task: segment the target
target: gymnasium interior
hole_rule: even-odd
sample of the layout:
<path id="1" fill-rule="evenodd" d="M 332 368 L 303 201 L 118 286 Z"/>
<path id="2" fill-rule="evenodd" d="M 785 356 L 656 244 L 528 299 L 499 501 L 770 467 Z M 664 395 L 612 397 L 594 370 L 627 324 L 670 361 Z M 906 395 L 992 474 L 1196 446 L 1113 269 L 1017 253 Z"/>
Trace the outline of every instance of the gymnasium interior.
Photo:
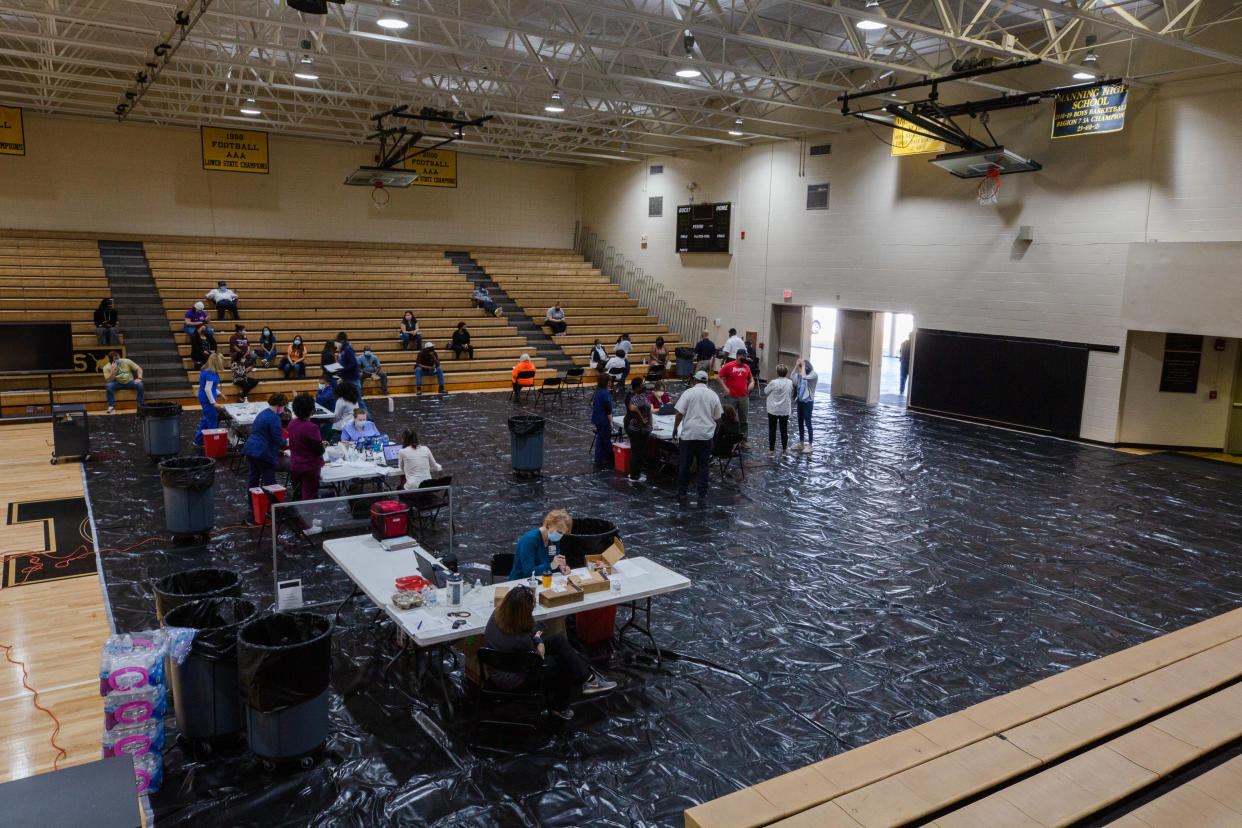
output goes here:
<path id="1" fill-rule="evenodd" d="M 0 0 L 0 485 L 7 513 L 0 539 L 0 823 L 18 825 L 672 826 L 736 827 L 1242 826 L 1242 101 L 1242 7 L 1230 0 L 358 0 Z M 528 598 L 518 651 L 496 649 Z"/>

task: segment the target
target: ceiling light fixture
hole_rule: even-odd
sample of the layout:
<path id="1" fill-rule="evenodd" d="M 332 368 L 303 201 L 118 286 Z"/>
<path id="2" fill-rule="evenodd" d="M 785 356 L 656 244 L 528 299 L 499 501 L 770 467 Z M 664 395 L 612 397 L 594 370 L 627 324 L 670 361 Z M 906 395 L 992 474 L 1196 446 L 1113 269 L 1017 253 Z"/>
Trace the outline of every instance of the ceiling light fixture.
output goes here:
<path id="1" fill-rule="evenodd" d="M 1083 59 L 1083 67 L 1078 70 L 1072 77 L 1077 80 L 1094 80 L 1097 78 L 1098 64 L 1099 59 L 1098 55 L 1093 47 L 1097 40 L 1096 35 L 1087 35 L 1085 39 L 1085 44 L 1088 48 L 1087 53 Z"/>
<path id="2" fill-rule="evenodd" d="M 739 137 L 744 134 L 742 130 L 743 125 L 743 121 L 741 117 L 739 117 L 734 120 L 733 128 L 728 131 L 728 135 Z"/>
<path id="3" fill-rule="evenodd" d="M 300 65 L 294 70 L 294 76 L 299 79 L 310 81 L 318 80 L 319 76 L 314 70 L 312 57 L 304 54 L 300 60 Z"/>
<path id="4" fill-rule="evenodd" d="M 866 19 L 861 19 L 856 22 L 856 27 L 862 30 L 878 30 L 886 28 L 887 24 L 881 21 Z M 878 0 L 868 0 L 864 10 L 876 14 L 882 14 Z"/>
<path id="5" fill-rule="evenodd" d="M 690 31 L 686 30 L 683 37 L 684 60 L 687 62 L 675 71 L 675 75 L 680 78 L 687 79 L 698 77 L 703 73 L 691 63 L 694 59 L 693 50 L 696 42 L 694 37 Z"/>
<path id="6" fill-rule="evenodd" d="M 553 91 L 550 101 L 544 108 L 545 111 L 551 113 L 561 113 L 565 111 L 559 91 Z"/>
<path id="7" fill-rule="evenodd" d="M 399 6 L 399 0 L 391 0 L 390 4 L 393 10 L 384 12 L 377 20 L 376 24 L 382 28 L 390 30 L 402 30 L 408 27 L 408 22 L 394 12 Z"/>
<path id="8" fill-rule="evenodd" d="M 257 116 L 262 114 L 260 109 L 258 108 L 256 100 L 252 97 L 248 97 L 239 109 L 241 114 L 249 116 Z"/>

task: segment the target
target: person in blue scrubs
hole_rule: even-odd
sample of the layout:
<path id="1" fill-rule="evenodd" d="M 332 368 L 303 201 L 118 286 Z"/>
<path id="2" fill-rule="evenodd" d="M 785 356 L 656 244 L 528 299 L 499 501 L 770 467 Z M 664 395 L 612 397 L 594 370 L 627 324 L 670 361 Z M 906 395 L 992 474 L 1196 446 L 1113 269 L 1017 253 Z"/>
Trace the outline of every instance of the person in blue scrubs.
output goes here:
<path id="1" fill-rule="evenodd" d="M 597 469 L 612 467 L 614 463 L 613 448 L 611 437 L 613 427 L 612 416 L 612 395 L 609 389 L 610 379 L 607 374 L 600 374 L 597 383 L 597 388 L 592 399 L 592 414 L 591 421 L 596 433 L 594 460 Z"/>
<path id="2" fill-rule="evenodd" d="M 220 391 L 221 383 L 220 374 L 224 369 L 223 357 L 217 352 L 212 352 L 208 357 L 200 372 L 199 386 L 197 398 L 202 408 L 202 419 L 193 443 L 202 446 L 204 441 L 203 434 L 204 429 L 214 429 L 218 427 L 218 416 L 216 404 L 224 399 Z"/>
<path id="3" fill-rule="evenodd" d="M 563 536 L 572 532 L 572 519 L 565 510 L 553 510 L 544 517 L 541 527 L 529 531 L 520 538 L 516 547 L 513 566 L 509 576 L 509 580 L 519 580 L 527 578 L 533 574 L 542 574 L 550 570 L 567 574 L 571 571 L 566 564 L 564 556 L 559 553 L 559 543 Z"/>

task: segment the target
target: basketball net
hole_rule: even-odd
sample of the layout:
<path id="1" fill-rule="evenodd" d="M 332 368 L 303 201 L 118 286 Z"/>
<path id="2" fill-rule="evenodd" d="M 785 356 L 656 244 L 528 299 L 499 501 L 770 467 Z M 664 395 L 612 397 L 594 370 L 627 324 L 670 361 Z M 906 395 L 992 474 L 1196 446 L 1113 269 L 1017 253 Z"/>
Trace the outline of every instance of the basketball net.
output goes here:
<path id="1" fill-rule="evenodd" d="M 383 209 L 388 203 L 391 197 L 387 190 L 384 187 L 383 183 L 379 181 L 375 181 L 372 193 L 372 201 L 377 209 Z"/>
<path id="2" fill-rule="evenodd" d="M 993 205 L 997 203 L 1000 187 L 1000 173 L 998 169 L 992 168 L 987 171 L 984 177 L 980 182 L 977 188 L 977 201 L 980 206 Z"/>

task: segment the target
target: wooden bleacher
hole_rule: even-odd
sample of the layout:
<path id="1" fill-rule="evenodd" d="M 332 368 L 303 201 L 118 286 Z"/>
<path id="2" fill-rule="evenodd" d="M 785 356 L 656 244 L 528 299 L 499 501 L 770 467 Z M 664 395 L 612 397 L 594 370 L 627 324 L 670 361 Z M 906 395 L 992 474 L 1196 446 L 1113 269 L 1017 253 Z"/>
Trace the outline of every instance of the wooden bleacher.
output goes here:
<path id="1" fill-rule="evenodd" d="M 185 311 L 223 279 L 238 293 L 241 316 L 254 346 L 264 325 L 271 327 L 282 354 L 296 334 L 301 335 L 308 351 L 306 379 L 285 380 L 276 367 L 258 368 L 253 375 L 261 381 L 260 390 L 314 390 L 319 376 L 319 354 L 324 342 L 344 329 L 359 353 L 368 344 L 388 375 L 390 393 L 414 392 L 414 351 L 401 351 L 398 330 L 403 312 L 410 309 L 418 319 L 425 340 L 434 342 L 441 357 L 448 390 L 509 388 L 513 368 L 527 343 L 507 321 L 489 316 L 473 306 L 471 284 L 445 256 L 443 247 L 269 240 L 210 240 L 146 242 L 146 253 L 187 373 L 187 382 L 197 385 L 198 375 L 191 362 L 189 340 L 182 330 Z M 449 346 L 457 321 L 468 323 L 476 358 L 455 360 Z M 235 324 L 231 319 L 213 322 L 218 346 L 224 353 Z M 536 358 L 537 379 L 556 375 L 543 358 Z M 365 380 L 364 394 L 379 393 L 378 381 Z M 435 376 L 424 378 L 424 390 L 436 391 Z M 226 376 L 224 386 L 226 395 L 234 391 Z"/>
<path id="2" fill-rule="evenodd" d="M 669 354 L 669 374 L 674 373 L 675 348 L 692 344 L 683 342 L 654 316 L 572 250 L 542 251 L 475 249 L 470 255 L 524 312 L 537 322 L 542 322 L 547 309 L 559 300 L 566 315 L 567 332 L 554 340 L 577 366 L 587 367 L 594 340 L 598 337 L 610 355 L 620 333 L 629 333 L 633 344 L 631 364 L 644 362 L 657 337 L 663 335 Z M 588 368 L 588 376 L 596 373 Z"/>
<path id="3" fill-rule="evenodd" d="M 0 231 L 0 322 L 71 322 L 75 347 L 92 347 L 97 345 L 92 315 L 100 300 L 111 294 L 95 240 L 78 234 Z M 0 398 L 5 414 L 15 414 L 28 407 L 46 407 L 48 400 L 45 377 L 0 377 Z M 99 374 L 58 375 L 54 381 L 56 403 L 104 403 L 105 396 Z"/>
<path id="4" fill-rule="evenodd" d="M 720 828 L 933 825 L 943 828 L 1069 825 L 1085 819 L 1112 818 L 1110 808 L 1218 749 L 1242 739 L 1242 613 L 1241 608 L 1044 679 L 1023 688 L 687 810 L 684 819 L 688 828 Z M 1235 759 L 1119 817 L 1115 824 L 1141 828 L 1169 825 L 1242 825 L 1242 760 Z M 1166 820 L 1169 813 L 1182 813 L 1181 821 Z"/>

